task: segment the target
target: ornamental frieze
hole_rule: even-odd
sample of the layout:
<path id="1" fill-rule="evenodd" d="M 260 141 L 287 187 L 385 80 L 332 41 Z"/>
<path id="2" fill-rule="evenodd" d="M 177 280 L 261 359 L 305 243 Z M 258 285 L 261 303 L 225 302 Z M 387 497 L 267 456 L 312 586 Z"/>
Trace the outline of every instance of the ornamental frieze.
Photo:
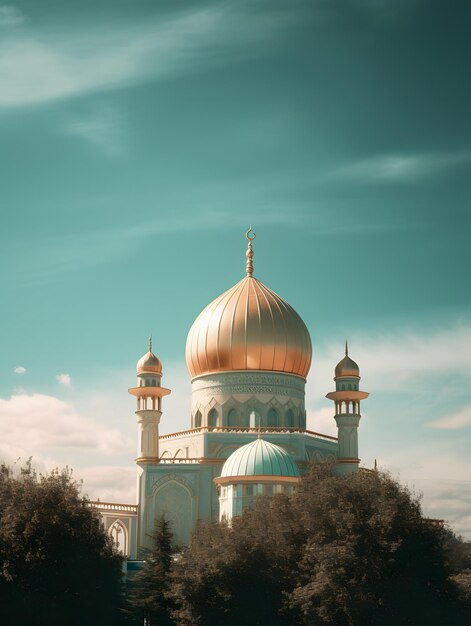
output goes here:
<path id="1" fill-rule="evenodd" d="M 256 372 L 252 373 L 238 372 L 234 373 L 226 373 L 216 376 L 198 379 L 192 382 L 192 386 L 194 390 L 198 390 L 206 388 L 222 387 L 223 388 L 237 386 L 237 387 L 244 386 L 269 387 L 273 386 L 276 388 L 283 387 L 294 388 L 304 393 L 305 382 L 301 378 L 284 374 L 276 374 Z"/>

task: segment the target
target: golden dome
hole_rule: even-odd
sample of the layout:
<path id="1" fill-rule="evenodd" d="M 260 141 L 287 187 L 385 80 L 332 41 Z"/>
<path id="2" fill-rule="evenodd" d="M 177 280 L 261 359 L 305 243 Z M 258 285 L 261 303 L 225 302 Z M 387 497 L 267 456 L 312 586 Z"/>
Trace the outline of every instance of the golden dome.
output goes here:
<path id="1" fill-rule="evenodd" d="M 162 363 L 158 358 L 152 351 L 152 336 L 149 339 L 149 350 L 138 362 L 136 367 L 138 375 L 140 373 L 148 372 L 151 373 L 162 374 Z"/>
<path id="2" fill-rule="evenodd" d="M 305 378 L 309 371 L 312 354 L 310 335 L 303 321 L 293 308 L 278 295 L 249 274 L 238 283 L 209 304 L 196 319 L 189 332 L 186 347 L 186 360 L 188 369 L 192 378 L 211 373 L 240 370 L 266 370 L 294 374 Z"/>
<path id="3" fill-rule="evenodd" d="M 348 355 L 348 345 L 346 341 L 345 356 L 337 365 L 335 369 L 335 377 L 339 377 L 350 376 L 359 377 L 360 374 L 359 367 L 356 362 L 351 359 Z"/>

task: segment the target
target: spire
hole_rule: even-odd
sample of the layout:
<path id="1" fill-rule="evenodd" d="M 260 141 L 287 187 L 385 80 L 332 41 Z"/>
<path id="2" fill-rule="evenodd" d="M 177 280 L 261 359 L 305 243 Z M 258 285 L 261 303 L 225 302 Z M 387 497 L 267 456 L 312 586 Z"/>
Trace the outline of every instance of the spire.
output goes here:
<path id="1" fill-rule="evenodd" d="M 345 346 L 345 356 L 348 356 L 348 342 L 346 339 Z"/>
<path id="2" fill-rule="evenodd" d="M 149 352 L 152 352 L 152 333 L 149 337 Z"/>
<path id="3" fill-rule="evenodd" d="M 253 264 L 252 260 L 254 253 L 252 247 L 252 242 L 256 237 L 255 233 L 253 233 L 252 228 L 251 224 L 249 229 L 246 233 L 246 237 L 248 241 L 248 246 L 246 254 L 247 259 L 246 268 L 246 273 L 248 277 L 252 277 L 253 273 Z M 252 233 L 252 237 L 251 238 L 250 233 Z"/>

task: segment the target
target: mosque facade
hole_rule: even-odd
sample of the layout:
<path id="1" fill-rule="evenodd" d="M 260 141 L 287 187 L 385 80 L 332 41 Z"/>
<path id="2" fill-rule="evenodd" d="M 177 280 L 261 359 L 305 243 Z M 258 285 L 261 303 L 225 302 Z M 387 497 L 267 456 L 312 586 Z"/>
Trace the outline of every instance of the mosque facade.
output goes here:
<path id="1" fill-rule="evenodd" d="M 286 301 L 253 276 L 253 238 L 251 229 L 247 232 L 246 277 L 206 306 L 189 330 L 186 347 L 186 361 L 192 385 L 191 417 L 188 430 L 160 436 L 159 431 L 165 397 L 172 391 L 162 386 L 163 365 L 150 346 L 148 352 L 137 362 L 137 384 L 128 391 L 135 399 L 138 434 L 137 475 L 137 505 L 96 502 L 105 526 L 130 561 L 139 559 L 143 548 L 151 548 L 154 520 L 163 513 L 170 520 L 176 544 L 187 544 L 198 520 L 227 519 L 239 514 L 259 495 L 269 496 L 279 492 L 292 493 L 310 463 L 328 461 L 338 475 L 345 475 L 358 470 L 358 429 L 361 416 L 359 403 L 369 395 L 359 389 L 360 374 L 358 365 L 350 358 L 346 344 L 345 355 L 335 368 L 335 390 L 326 394 L 334 403 L 333 415 L 339 432 L 337 438 L 306 430 L 305 386 L 312 359 L 312 345 L 308 329 L 299 315 Z"/>

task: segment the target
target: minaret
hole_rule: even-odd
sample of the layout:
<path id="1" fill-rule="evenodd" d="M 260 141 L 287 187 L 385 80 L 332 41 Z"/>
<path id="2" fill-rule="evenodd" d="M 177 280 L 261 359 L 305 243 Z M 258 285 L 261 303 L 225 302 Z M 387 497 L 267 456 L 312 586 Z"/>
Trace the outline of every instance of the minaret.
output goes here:
<path id="1" fill-rule="evenodd" d="M 358 453 L 358 428 L 361 417 L 360 410 L 360 400 L 368 398 L 369 393 L 359 390 L 360 373 L 358 365 L 348 356 L 348 344 L 346 341 L 345 350 L 345 356 L 336 366 L 334 380 L 336 384 L 336 391 L 329 393 L 325 396 L 335 402 L 335 418 L 338 430 L 338 446 L 336 470 L 337 475 L 346 475 L 357 471 L 359 462 Z"/>
<path id="2" fill-rule="evenodd" d="M 136 412 L 138 427 L 138 444 L 137 463 L 159 463 L 159 425 L 162 412 L 162 398 L 172 392 L 168 389 L 161 387 L 162 369 L 162 363 L 152 351 L 152 337 L 149 337 L 149 351 L 137 362 L 137 370 L 138 386 L 128 390 L 130 394 L 137 398 L 137 408 Z"/>

